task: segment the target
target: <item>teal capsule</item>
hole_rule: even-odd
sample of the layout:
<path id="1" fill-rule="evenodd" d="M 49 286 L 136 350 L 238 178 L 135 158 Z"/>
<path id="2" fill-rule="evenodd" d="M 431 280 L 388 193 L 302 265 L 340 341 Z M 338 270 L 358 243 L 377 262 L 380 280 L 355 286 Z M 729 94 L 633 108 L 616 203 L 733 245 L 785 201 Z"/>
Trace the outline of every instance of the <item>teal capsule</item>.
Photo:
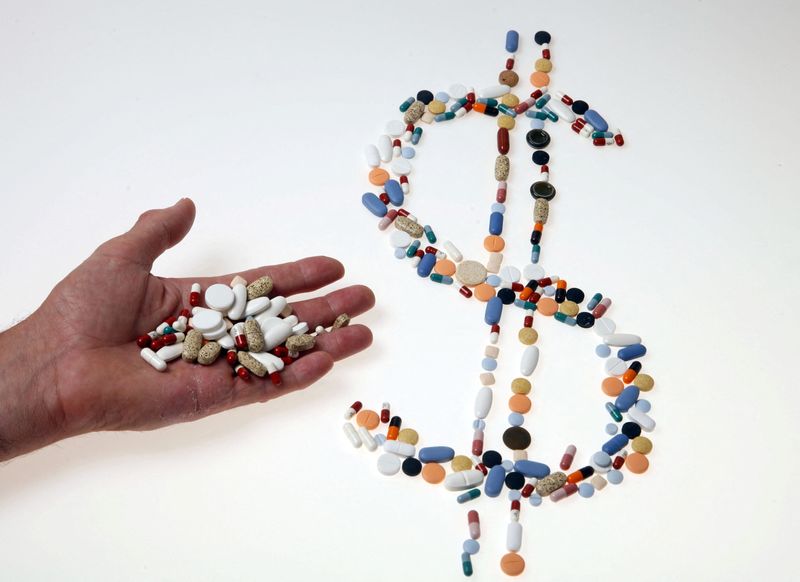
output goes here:
<path id="1" fill-rule="evenodd" d="M 592 311 L 598 304 L 602 299 L 603 297 L 604 296 L 600 293 L 595 293 L 587 305 L 587 309 L 588 311 Z"/>
<path id="2" fill-rule="evenodd" d="M 513 108 L 510 107 L 504 104 L 499 104 L 497 107 L 500 112 L 504 114 L 512 117 L 516 117 L 516 113 Z"/>
<path id="3" fill-rule="evenodd" d="M 404 112 L 414 103 L 415 99 L 414 97 L 410 97 L 402 103 L 399 107 L 400 112 Z"/>
<path id="4" fill-rule="evenodd" d="M 542 111 L 544 112 L 547 118 L 553 122 L 557 122 L 559 118 L 557 114 L 553 111 L 548 108 L 545 107 Z"/>
<path id="5" fill-rule="evenodd" d="M 600 132 L 602 131 L 594 131 L 591 135 L 592 138 L 614 138 L 613 133 L 606 131 Z"/>
<path id="6" fill-rule="evenodd" d="M 455 112 L 464 106 L 468 101 L 469 100 L 465 97 L 464 97 L 457 100 L 451 105 L 450 110 L 451 112 Z"/>
<path id="7" fill-rule="evenodd" d="M 531 258 L 531 262 L 535 264 L 539 262 L 541 248 L 539 244 L 534 244 L 533 246 L 532 244 Z"/>
<path id="8" fill-rule="evenodd" d="M 424 225 L 423 229 L 425 233 L 426 237 L 431 244 L 437 243 L 437 239 L 430 225 Z"/>
<path id="9" fill-rule="evenodd" d="M 417 145 L 420 139 L 423 132 L 423 129 L 420 127 L 416 127 L 413 132 L 411 138 L 411 142 L 413 145 Z"/>
<path id="10" fill-rule="evenodd" d="M 434 120 L 437 122 L 448 121 L 446 120 L 451 120 L 455 117 L 455 113 L 451 111 L 443 113 L 442 113 L 435 116 Z"/>
<path id="11" fill-rule="evenodd" d="M 166 335 L 171 333 L 175 333 L 178 331 L 171 327 L 172 326 L 167 326 L 163 331 L 163 335 Z"/>
<path id="12" fill-rule="evenodd" d="M 453 281 L 452 277 L 447 276 L 436 273 L 430 274 L 430 279 L 435 282 L 447 285 L 452 285 Z"/>
<path id="13" fill-rule="evenodd" d="M 568 316 L 564 313 L 560 312 L 554 313 L 554 318 L 558 321 L 566 324 L 572 326 L 576 325 L 577 321 L 576 319 Z"/>
<path id="14" fill-rule="evenodd" d="M 410 258 L 413 257 L 420 246 L 420 241 L 418 240 L 414 240 L 408 247 L 406 251 L 406 257 Z"/>
<path id="15" fill-rule="evenodd" d="M 617 422 L 622 421 L 622 415 L 618 408 L 611 402 L 607 402 L 605 406 L 606 409 L 609 413 L 612 418 Z"/>
<path id="16" fill-rule="evenodd" d="M 456 499 L 459 504 L 462 504 L 477 498 L 480 497 L 481 493 L 480 489 L 475 488 L 459 495 Z"/>
<path id="17" fill-rule="evenodd" d="M 461 556 L 462 568 L 463 574 L 468 577 L 473 574 L 473 569 L 470 556 L 467 552 L 463 552 Z"/>
<path id="18" fill-rule="evenodd" d="M 498 107 L 498 102 L 496 99 L 492 98 L 481 98 L 477 99 L 477 103 L 481 103 L 494 107 Z"/>
<path id="19" fill-rule="evenodd" d="M 535 311 L 537 308 L 537 304 L 532 302 L 524 301 L 522 305 L 523 309 Z"/>
<path id="20" fill-rule="evenodd" d="M 535 104 L 534 104 L 536 108 L 540 109 L 550 101 L 551 97 L 549 93 L 544 95 L 535 101 Z"/>
<path id="21" fill-rule="evenodd" d="M 538 110 L 535 111 L 530 109 L 524 114 L 528 117 L 536 119 L 545 120 L 549 118 L 546 113 L 542 111 Z"/>

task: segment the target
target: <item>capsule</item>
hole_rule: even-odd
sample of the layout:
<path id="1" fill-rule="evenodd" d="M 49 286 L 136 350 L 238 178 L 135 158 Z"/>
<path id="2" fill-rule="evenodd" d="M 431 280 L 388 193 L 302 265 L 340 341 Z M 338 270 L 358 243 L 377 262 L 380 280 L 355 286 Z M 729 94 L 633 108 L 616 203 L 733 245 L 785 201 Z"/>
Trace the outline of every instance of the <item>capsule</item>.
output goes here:
<path id="1" fill-rule="evenodd" d="M 276 371 L 272 372 L 269 376 L 271 383 L 275 386 L 279 386 L 282 384 L 282 380 L 280 372 Z M 286 362 L 285 358 L 284 360 L 285 363 L 289 363 L 291 362 Z"/>
<path id="2" fill-rule="evenodd" d="M 616 422 L 620 422 L 622 419 L 622 415 L 619 409 L 611 402 L 607 402 L 605 406 L 606 410 L 608 411 L 610 415 Z"/>
<path id="3" fill-rule="evenodd" d="M 536 244 L 534 244 L 533 246 L 532 244 L 531 255 L 531 262 L 535 264 L 539 262 L 540 257 L 541 249 L 540 245 Z"/>
<path id="4" fill-rule="evenodd" d="M 246 381 L 250 380 L 251 378 L 249 371 L 243 366 L 239 364 L 233 369 L 238 377 Z"/>
<path id="5" fill-rule="evenodd" d="M 631 363 L 628 369 L 623 375 L 623 383 L 629 384 L 634 381 L 636 377 L 641 370 L 642 366 L 640 362 L 636 361 Z"/>
<path id="6" fill-rule="evenodd" d="M 402 421 L 399 416 L 393 416 L 390 421 L 389 426 L 387 433 L 386 440 L 397 440 L 400 428 Z"/>
<path id="7" fill-rule="evenodd" d="M 616 456 L 612 464 L 612 467 L 617 470 L 618 470 L 623 466 L 625 461 L 625 457 L 627 456 L 625 451 L 623 451 L 623 454 Z"/>
<path id="8" fill-rule="evenodd" d="M 541 240 L 543 228 L 543 224 L 539 222 L 536 222 L 533 231 L 532 229 L 530 240 L 531 244 L 540 244 Z"/>
<path id="9" fill-rule="evenodd" d="M 237 367 L 238 361 L 237 351 L 233 349 L 226 351 L 225 359 L 228 364 L 235 368 Z"/>
<path id="10" fill-rule="evenodd" d="M 399 139 L 394 139 L 393 142 L 393 157 L 397 158 L 401 156 L 402 148 L 401 140 Z"/>
<path id="11" fill-rule="evenodd" d="M 567 471 L 571 466 L 575 455 L 577 450 L 575 445 L 569 445 L 566 449 L 564 453 L 560 462 L 560 467 L 563 471 Z"/>
<path id="12" fill-rule="evenodd" d="M 462 569 L 464 576 L 468 577 L 473 574 L 473 569 L 471 561 L 471 557 L 469 553 L 463 552 L 461 556 Z"/>
<path id="13" fill-rule="evenodd" d="M 596 319 L 602 317 L 610 306 L 612 302 L 610 298 L 607 297 L 602 299 L 596 307 L 592 310 L 592 314 Z"/>
<path id="14" fill-rule="evenodd" d="M 592 476 L 594 473 L 594 468 L 590 466 L 586 466 L 568 475 L 567 479 L 567 483 L 577 483 L 587 478 Z"/>
<path id="15" fill-rule="evenodd" d="M 482 455 L 483 451 L 484 441 L 484 431 L 479 429 L 474 431 L 472 445 L 472 454 L 478 456 Z"/>
<path id="16" fill-rule="evenodd" d="M 404 101 L 404 102 L 400 104 L 399 108 L 400 112 L 404 112 L 415 102 L 415 98 L 412 96 L 408 98 Z"/>
<path id="17" fill-rule="evenodd" d="M 412 146 L 413 145 L 417 145 L 419 142 L 423 132 L 423 129 L 420 127 L 416 127 L 413 132 L 411 139 Z"/>
<path id="18" fill-rule="evenodd" d="M 516 60 L 512 57 L 508 57 L 506 61 L 505 66 L 506 70 L 512 70 L 514 66 Z"/>
<path id="19" fill-rule="evenodd" d="M 191 285 L 191 290 L 189 298 L 189 302 L 191 306 L 195 307 L 200 305 L 201 295 L 200 297 L 201 287 L 199 283 L 195 283 Z"/>
<path id="20" fill-rule="evenodd" d="M 450 285 L 454 282 L 452 277 L 436 273 L 430 274 L 430 279 L 435 282 L 441 284 Z"/>
<path id="21" fill-rule="evenodd" d="M 406 251 L 406 257 L 410 258 L 414 256 L 419 248 L 421 244 L 419 240 L 414 240 L 408 247 Z"/>
<path id="22" fill-rule="evenodd" d="M 380 417 L 381 422 L 385 424 L 390 421 L 390 406 L 389 402 L 383 402 Z"/>
<path id="23" fill-rule="evenodd" d="M 602 447 L 602 451 L 609 455 L 613 455 L 617 453 L 623 449 L 628 445 L 629 441 L 628 437 L 620 432 L 607 441 Z"/>
<path id="24" fill-rule="evenodd" d="M 437 239 L 430 225 L 424 225 L 423 230 L 425 234 L 428 241 L 432 244 L 436 243 Z M 427 247 L 430 248 L 432 247 Z M 427 248 L 426 251 L 427 253 Z"/>
<path id="25" fill-rule="evenodd" d="M 510 146 L 509 137 L 509 133 L 507 128 L 499 128 L 497 132 L 497 149 L 500 154 L 507 154 L 509 150 Z"/>
<path id="26" fill-rule="evenodd" d="M 355 401 L 347 410 L 344 415 L 344 419 L 348 420 L 353 417 L 356 413 L 360 411 L 363 405 L 360 401 Z"/>
<path id="27" fill-rule="evenodd" d="M 621 133 L 616 133 L 618 134 L 614 135 L 614 139 L 615 143 L 619 146 L 623 146 L 624 144 L 624 139 Z"/>
<path id="28" fill-rule="evenodd" d="M 614 145 L 616 141 L 612 138 L 603 138 L 597 137 L 599 138 L 594 138 L 592 141 L 594 146 L 599 146 Z"/>
<path id="29" fill-rule="evenodd" d="M 349 440 L 354 448 L 358 448 L 363 444 L 355 429 L 353 425 L 349 422 L 345 422 L 343 425 L 343 430 Z"/>
<path id="30" fill-rule="evenodd" d="M 596 307 L 603 298 L 603 295 L 600 293 L 595 293 L 592 298 L 591 298 L 587 304 L 587 310 L 591 311 L 592 310 Z"/>
<path id="31" fill-rule="evenodd" d="M 235 345 L 238 349 L 242 350 L 246 350 L 248 346 L 247 338 L 245 334 L 245 327 L 243 323 L 239 322 L 234 325 L 231 330 L 231 335 L 233 336 Z"/>
<path id="32" fill-rule="evenodd" d="M 515 118 L 517 114 L 516 113 L 514 109 L 502 103 L 496 106 L 499 112 L 504 114 L 513 118 Z"/>
<path id="33" fill-rule="evenodd" d="M 532 494 L 534 490 L 534 485 L 530 483 L 528 483 L 522 488 L 521 492 L 521 496 L 524 498 L 529 498 Z"/>
<path id="34" fill-rule="evenodd" d="M 468 519 L 468 523 L 469 531 L 471 539 L 476 540 L 480 538 L 481 531 L 480 528 L 480 520 L 478 512 L 475 510 L 470 510 L 467 515 Z"/>
<path id="35" fill-rule="evenodd" d="M 473 294 L 471 290 L 466 286 L 463 286 L 459 289 L 459 293 L 466 298 L 471 298 Z"/>
<path id="36" fill-rule="evenodd" d="M 150 346 L 152 340 L 151 336 L 147 334 L 143 334 L 137 338 L 136 343 L 139 348 L 145 348 Z"/>
<path id="37" fill-rule="evenodd" d="M 563 487 L 550 494 L 550 499 L 555 502 L 557 502 L 577 492 L 578 488 L 577 484 L 571 483 L 566 483 Z"/>
<path id="38" fill-rule="evenodd" d="M 530 98 L 520 102 L 514 109 L 517 114 L 522 114 L 529 110 L 535 103 L 536 99 L 534 98 Z"/>
<path id="39" fill-rule="evenodd" d="M 456 499 L 459 504 L 462 504 L 477 498 L 481 496 L 481 491 L 477 487 L 459 495 Z"/>

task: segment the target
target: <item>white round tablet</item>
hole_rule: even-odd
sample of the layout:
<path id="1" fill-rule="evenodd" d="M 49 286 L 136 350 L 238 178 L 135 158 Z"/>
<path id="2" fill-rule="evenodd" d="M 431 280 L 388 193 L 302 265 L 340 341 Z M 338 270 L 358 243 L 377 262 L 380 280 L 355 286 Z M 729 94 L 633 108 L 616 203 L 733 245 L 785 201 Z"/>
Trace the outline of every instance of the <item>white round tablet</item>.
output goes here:
<path id="1" fill-rule="evenodd" d="M 603 318 L 596 319 L 593 327 L 595 332 L 601 337 L 612 333 L 616 330 L 616 325 L 614 321 L 606 317 L 601 317 Z"/>
<path id="2" fill-rule="evenodd" d="M 390 453 L 384 453 L 377 458 L 377 466 L 378 470 L 381 474 L 389 476 L 397 474 L 400 470 L 401 466 L 401 460 L 397 455 Z"/>
<path id="3" fill-rule="evenodd" d="M 467 87 L 461 84 L 456 83 L 450 86 L 448 92 L 452 98 L 457 100 L 462 98 L 467 95 Z"/>
<path id="4" fill-rule="evenodd" d="M 405 176 L 411 173 L 412 168 L 411 164 L 407 159 L 401 158 L 396 158 L 391 164 L 391 168 L 392 172 L 399 176 Z"/>
<path id="5" fill-rule="evenodd" d="M 211 309 L 227 312 L 233 305 L 235 300 L 235 296 L 232 289 L 227 285 L 218 283 L 208 287 L 205 293 L 205 301 L 207 306 Z"/>
<path id="6" fill-rule="evenodd" d="M 508 281 L 513 283 L 519 281 L 521 276 L 521 272 L 517 267 L 511 266 L 504 266 L 500 271 L 499 275 L 504 281 Z"/>
<path id="7" fill-rule="evenodd" d="M 605 367 L 606 371 L 609 375 L 618 376 L 623 375 L 628 368 L 628 364 L 620 358 L 616 357 L 609 357 L 605 362 Z"/>
<path id="8" fill-rule="evenodd" d="M 400 120 L 395 119 L 388 122 L 385 127 L 385 130 L 387 134 L 393 137 L 399 137 L 403 135 L 405 131 L 406 125 Z"/>
<path id="9" fill-rule="evenodd" d="M 545 273 L 544 268 L 537 264 L 530 263 L 523 268 L 523 276 L 526 280 L 526 282 L 532 280 L 537 280 L 544 278 Z"/>
<path id="10" fill-rule="evenodd" d="M 412 241 L 412 237 L 406 232 L 395 229 L 390 235 L 389 240 L 391 246 L 395 248 L 406 248 Z"/>
<path id="11" fill-rule="evenodd" d="M 212 331 L 217 329 L 221 324 L 224 326 L 222 314 L 218 311 L 204 308 L 196 308 L 193 313 L 192 320 L 192 327 L 202 332 Z"/>

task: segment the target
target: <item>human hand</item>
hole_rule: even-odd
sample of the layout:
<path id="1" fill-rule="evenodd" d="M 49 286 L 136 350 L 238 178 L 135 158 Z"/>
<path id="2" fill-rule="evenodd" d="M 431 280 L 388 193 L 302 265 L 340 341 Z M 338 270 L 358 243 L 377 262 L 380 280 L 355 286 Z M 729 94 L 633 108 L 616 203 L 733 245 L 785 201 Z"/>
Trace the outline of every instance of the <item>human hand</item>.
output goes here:
<path id="1" fill-rule="evenodd" d="M 55 287 L 43 304 L 26 320 L 0 335 L 0 461 L 67 437 L 98 430 L 145 430 L 196 419 L 245 404 L 264 401 L 309 386 L 327 373 L 336 361 L 356 353 L 371 345 L 372 333 L 363 325 L 352 325 L 318 336 L 315 348 L 284 369 L 281 386 L 273 386 L 268 378 L 238 379 L 224 362 L 211 366 L 192 365 L 178 360 L 163 375 L 156 372 L 139 357 L 135 339 L 187 306 L 191 284 L 198 281 L 204 289 L 215 282 L 229 283 L 234 274 L 203 278 L 161 278 L 150 273 L 154 259 L 184 238 L 193 223 L 196 208 L 188 198 L 169 208 L 145 212 L 130 231 L 105 243 Z M 275 283 L 271 295 L 289 295 L 316 290 L 343 277 L 344 269 L 338 261 L 325 257 L 310 257 L 299 261 L 249 270 L 239 274 L 250 282 L 267 273 Z M 374 296 L 367 287 L 358 285 L 334 291 L 322 297 L 293 303 L 294 313 L 313 330 L 317 325 L 330 326 L 339 314 L 359 315 L 374 306 Z"/>

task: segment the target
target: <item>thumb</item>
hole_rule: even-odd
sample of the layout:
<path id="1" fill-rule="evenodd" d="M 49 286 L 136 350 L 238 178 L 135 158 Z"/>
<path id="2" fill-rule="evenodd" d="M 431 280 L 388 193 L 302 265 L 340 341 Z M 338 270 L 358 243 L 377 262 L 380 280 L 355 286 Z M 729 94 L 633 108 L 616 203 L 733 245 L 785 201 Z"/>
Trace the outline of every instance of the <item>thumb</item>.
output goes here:
<path id="1" fill-rule="evenodd" d="M 169 208 L 148 210 L 142 214 L 132 228 L 126 233 L 108 241 L 99 248 L 103 253 L 127 259 L 141 264 L 149 269 L 156 258 L 168 249 L 180 242 L 190 230 L 195 217 L 195 204 L 188 198 L 183 198 Z"/>

